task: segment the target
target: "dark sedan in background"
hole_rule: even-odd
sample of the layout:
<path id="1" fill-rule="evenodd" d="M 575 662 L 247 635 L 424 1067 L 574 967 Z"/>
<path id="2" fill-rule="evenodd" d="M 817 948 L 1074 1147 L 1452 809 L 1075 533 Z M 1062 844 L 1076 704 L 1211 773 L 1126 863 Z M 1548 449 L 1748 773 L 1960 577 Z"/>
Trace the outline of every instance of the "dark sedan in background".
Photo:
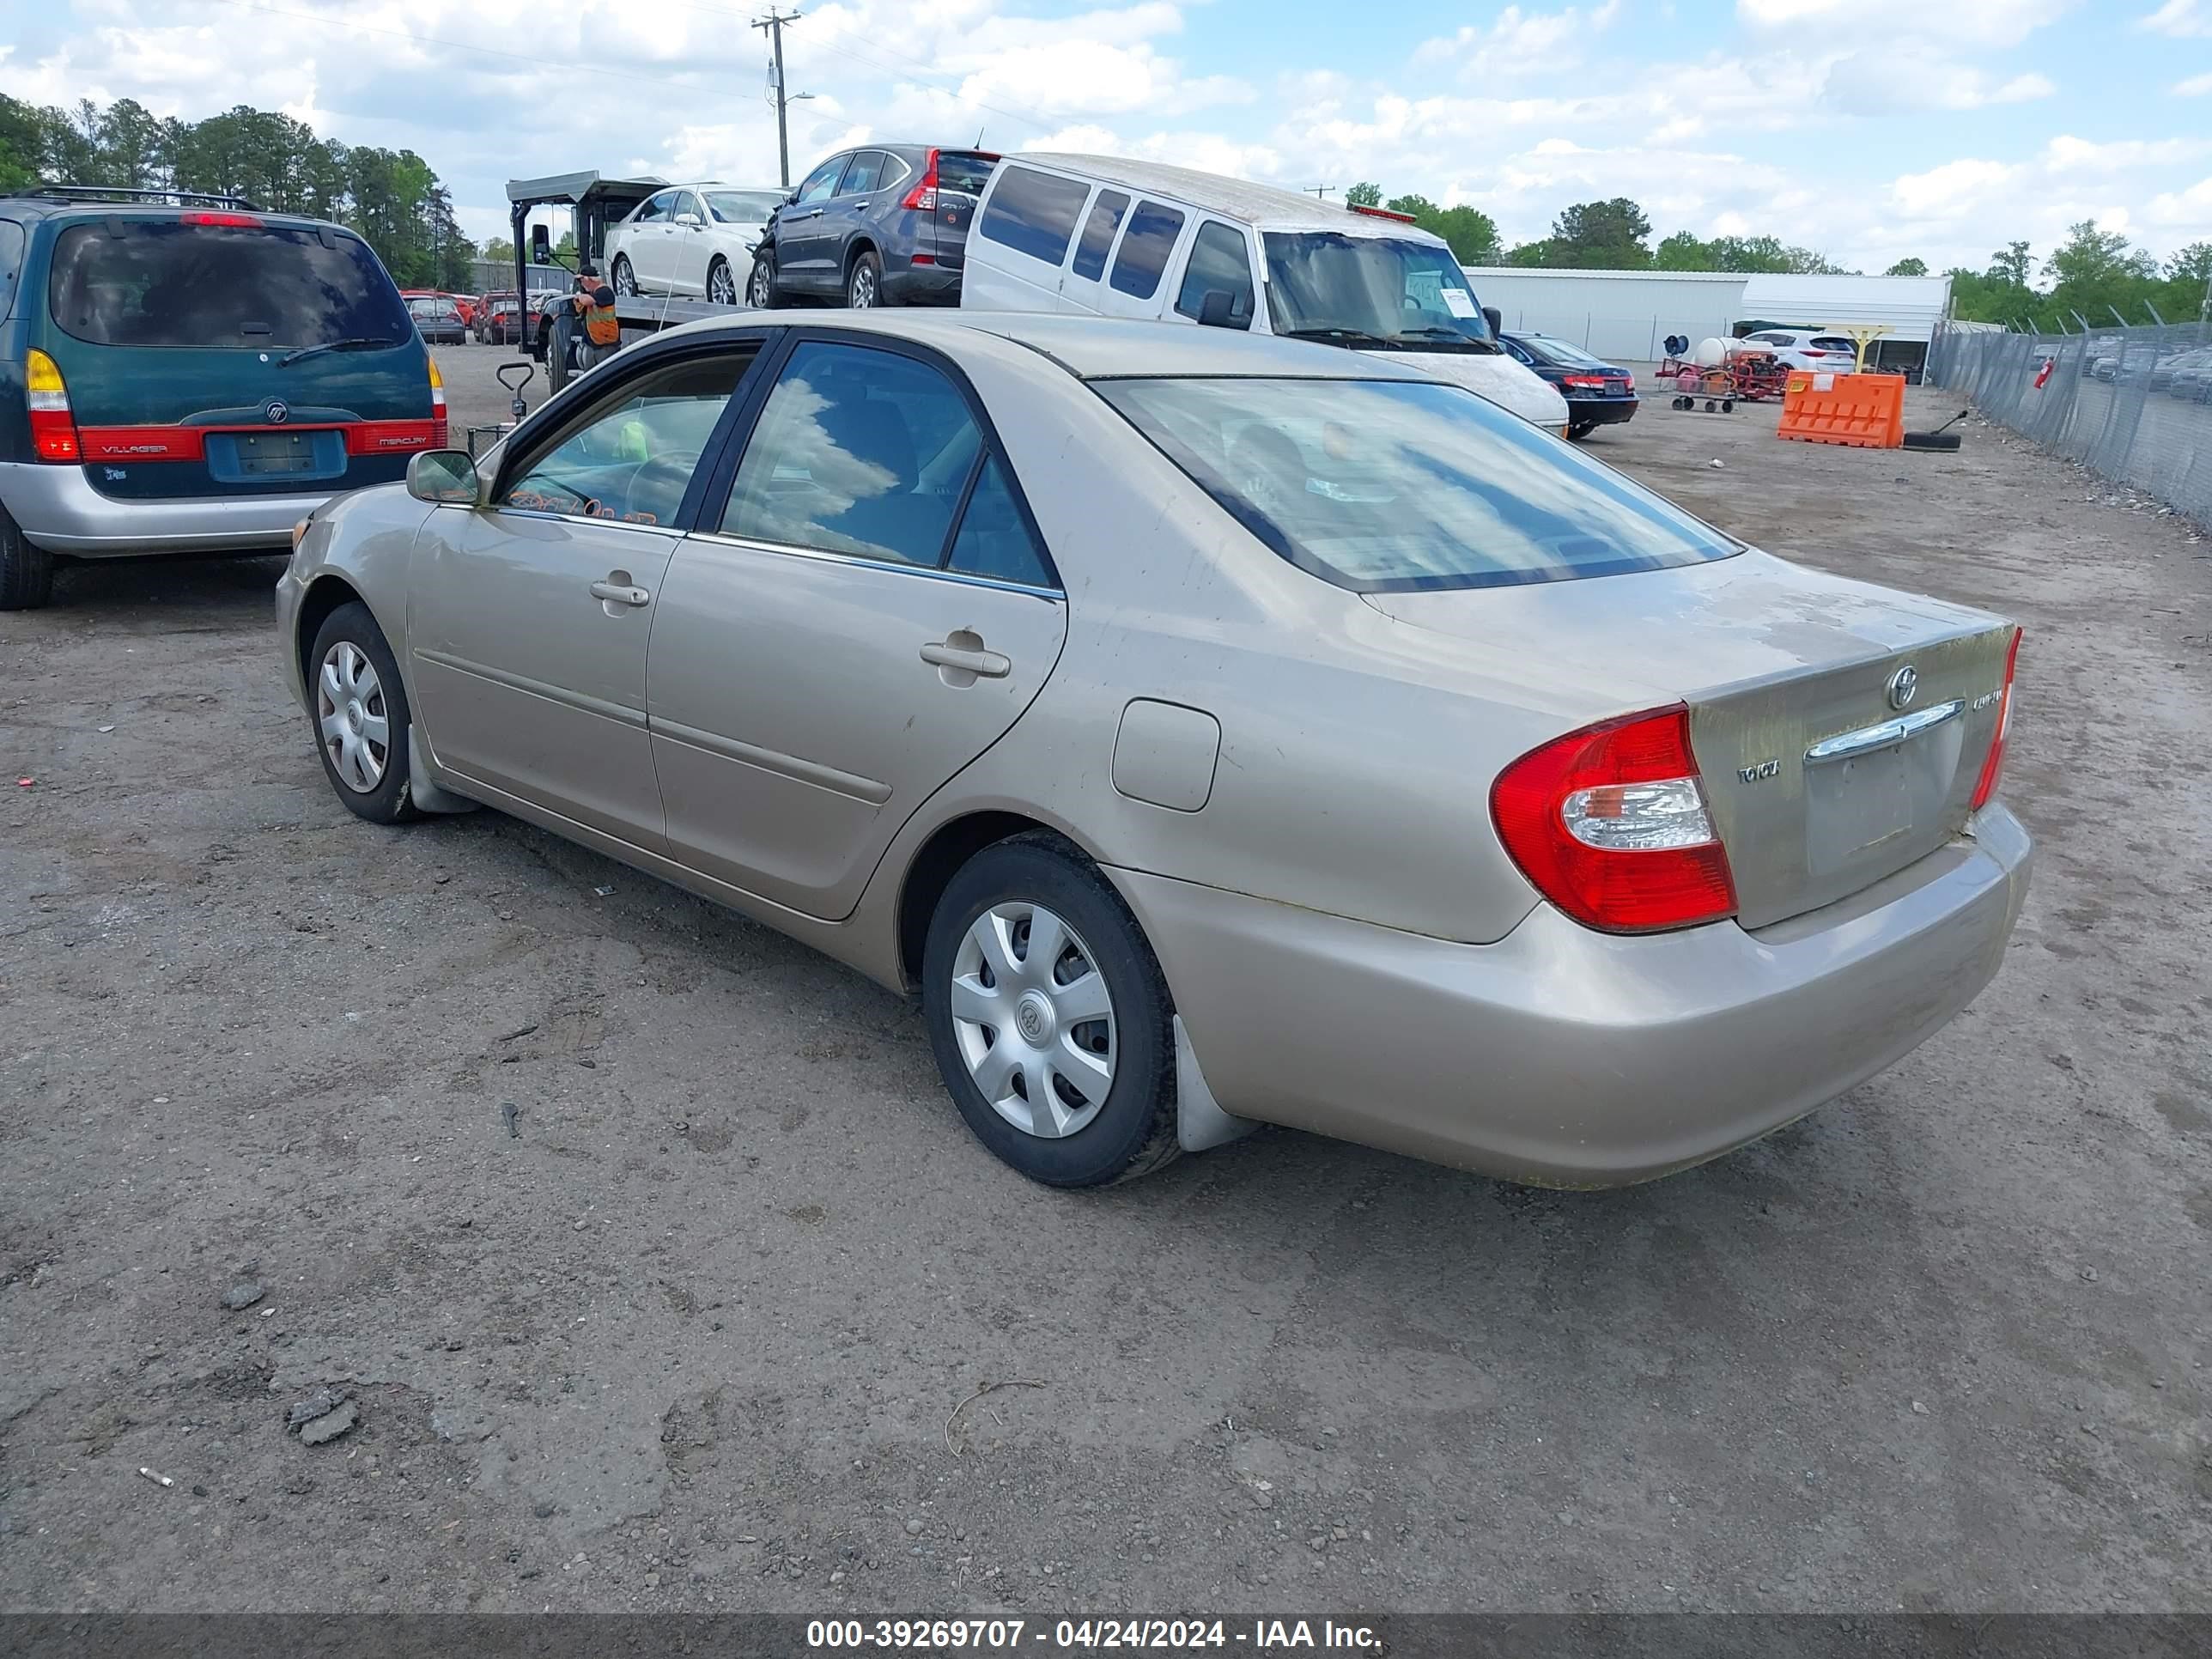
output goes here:
<path id="1" fill-rule="evenodd" d="M 452 298 L 435 295 L 409 296 L 405 301 L 416 330 L 427 344 L 464 344 L 469 339 L 469 330 L 458 306 Z"/>
<path id="2" fill-rule="evenodd" d="M 1569 406 L 1568 436 L 1579 439 L 1600 425 L 1623 423 L 1632 418 L 1638 406 L 1632 374 L 1624 368 L 1600 359 L 1563 339 L 1535 332 L 1501 333 L 1498 337 L 1505 350 L 1561 392 Z"/>
<path id="3" fill-rule="evenodd" d="M 768 222 L 745 291 L 749 306 L 762 310 L 805 298 L 860 309 L 885 305 L 958 304 L 966 239 L 978 199 L 999 157 L 981 151 L 894 144 L 858 148 L 835 155 L 810 172 Z"/>

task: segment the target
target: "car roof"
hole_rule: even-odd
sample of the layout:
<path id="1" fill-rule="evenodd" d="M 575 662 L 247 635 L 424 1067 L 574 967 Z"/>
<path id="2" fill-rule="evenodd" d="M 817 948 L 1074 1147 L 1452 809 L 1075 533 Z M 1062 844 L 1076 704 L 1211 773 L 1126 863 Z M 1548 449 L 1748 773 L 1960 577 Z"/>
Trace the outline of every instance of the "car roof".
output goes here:
<path id="1" fill-rule="evenodd" d="M 743 316 L 744 326 L 772 325 L 876 332 L 929 344 L 957 355 L 963 343 L 979 335 L 1028 348 L 1083 380 L 1197 377 L 1432 380 L 1437 378 L 1416 365 L 1373 353 L 1224 329 L 1142 319 L 1012 312 L 902 309 L 838 313 L 820 321 L 785 314 Z M 682 332 L 717 331 L 733 323 L 714 318 L 685 325 Z"/>
<path id="2" fill-rule="evenodd" d="M 1404 221 L 1365 214 L 1287 189 L 1166 164 L 1117 156 L 1027 150 L 1005 158 L 1007 166 L 1035 162 L 1133 191 L 1176 198 L 1201 210 L 1264 229 L 1333 231 L 1356 236 L 1394 236 L 1443 245 L 1443 240 Z"/>
<path id="3" fill-rule="evenodd" d="M 281 228 L 327 228 L 356 237 L 359 234 L 339 223 L 307 216 L 226 202 L 218 198 L 187 198 L 182 201 L 153 202 L 92 196 L 61 196 L 33 188 L 0 195 L 0 212 L 13 216 L 145 219 L 173 222 L 183 214 L 196 212 L 234 212 L 246 214 L 268 226 Z"/>

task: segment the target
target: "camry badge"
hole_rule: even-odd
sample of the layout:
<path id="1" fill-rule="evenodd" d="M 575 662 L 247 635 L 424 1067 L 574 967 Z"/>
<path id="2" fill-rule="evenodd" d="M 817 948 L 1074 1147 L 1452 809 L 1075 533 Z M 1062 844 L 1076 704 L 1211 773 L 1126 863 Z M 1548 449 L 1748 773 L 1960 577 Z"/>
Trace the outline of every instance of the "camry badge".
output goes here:
<path id="1" fill-rule="evenodd" d="M 1911 703 L 1917 692 L 1917 670 L 1909 665 L 1899 669 L 1887 682 L 1887 696 L 1890 708 L 1902 711 Z"/>

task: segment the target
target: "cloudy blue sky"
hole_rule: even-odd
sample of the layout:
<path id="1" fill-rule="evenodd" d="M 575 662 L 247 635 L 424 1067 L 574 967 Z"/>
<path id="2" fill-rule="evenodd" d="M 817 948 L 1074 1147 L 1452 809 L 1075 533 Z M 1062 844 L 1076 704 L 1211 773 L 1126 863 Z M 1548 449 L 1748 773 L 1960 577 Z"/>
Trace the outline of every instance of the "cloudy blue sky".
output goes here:
<path id="1" fill-rule="evenodd" d="M 2212 234 L 2212 0 L 1533 0 L 1510 6 L 1308 0 L 836 0 L 805 10 L 787 35 L 790 86 L 815 96 L 793 108 L 793 166 L 864 137 L 1126 151 L 1304 187 L 1363 179 L 1491 212 L 1510 242 L 1541 234 L 1567 202 L 1625 193 L 1644 204 L 1659 233 L 1771 233 L 1872 270 L 1907 254 L 1979 268 L 2001 242 L 2025 235 L 2042 257 L 2072 221 L 2093 216 L 2160 254 Z M 763 42 L 739 0 L 96 0 L 11 1 L 0 60 L 0 90 L 44 102 L 133 96 L 161 112 L 198 118 L 240 102 L 290 110 L 332 138 L 416 149 L 444 175 L 472 233 L 502 229 L 504 179 L 589 166 L 772 184 L 776 158 Z"/>

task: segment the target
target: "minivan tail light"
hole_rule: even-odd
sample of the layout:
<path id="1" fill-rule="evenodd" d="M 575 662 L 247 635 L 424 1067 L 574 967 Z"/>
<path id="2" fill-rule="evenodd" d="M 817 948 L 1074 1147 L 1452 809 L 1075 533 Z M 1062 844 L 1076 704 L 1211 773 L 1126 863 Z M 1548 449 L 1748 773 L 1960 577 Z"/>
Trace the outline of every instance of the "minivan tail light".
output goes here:
<path id="1" fill-rule="evenodd" d="M 2008 650 L 1998 716 L 1994 733 L 1971 801 L 1971 810 L 1978 811 L 1993 797 L 2000 782 L 2013 708 L 2012 701 L 2016 659 L 2023 630 L 2015 628 Z"/>
<path id="2" fill-rule="evenodd" d="M 74 464 L 82 459 L 79 438 L 64 381 L 56 362 L 45 351 L 32 348 L 26 355 L 25 374 L 27 411 L 35 457 L 41 462 Z"/>
<path id="3" fill-rule="evenodd" d="M 448 446 L 449 431 L 447 402 L 441 375 L 434 356 L 428 361 L 430 388 L 434 441 L 431 447 L 442 450 Z"/>
<path id="4" fill-rule="evenodd" d="M 1729 863 L 1715 830 L 1690 743 L 1687 708 L 1678 705 L 1595 724 L 1547 743 L 1507 766 L 1491 787 L 1491 811 L 1501 843 L 1545 899 L 1580 924 L 1608 933 L 1638 933 L 1675 929 L 1722 920 L 1735 914 L 1737 903 Z"/>
<path id="5" fill-rule="evenodd" d="M 939 151 L 934 147 L 928 151 L 927 164 L 920 179 L 902 201 L 901 208 L 910 210 L 933 211 L 937 205 L 937 192 L 939 182 Z"/>

